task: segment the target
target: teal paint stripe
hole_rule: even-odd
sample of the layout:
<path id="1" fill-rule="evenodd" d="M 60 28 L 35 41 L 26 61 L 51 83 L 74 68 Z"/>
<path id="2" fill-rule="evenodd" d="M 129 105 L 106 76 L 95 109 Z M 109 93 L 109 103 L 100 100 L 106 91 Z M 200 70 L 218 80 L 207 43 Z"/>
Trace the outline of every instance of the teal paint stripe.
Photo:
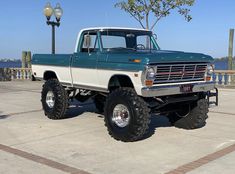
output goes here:
<path id="1" fill-rule="evenodd" d="M 91 66 L 91 68 L 88 66 L 84 67 L 86 66 L 73 66 L 70 68 L 75 68 L 90 69 L 102 70 L 106 70 L 121 71 L 128 71 L 137 72 L 142 70 L 144 69 L 138 68 L 139 69 L 132 67 L 134 68 L 129 68 L 131 67 L 124 69 L 123 67 L 121 68 L 117 68 L 113 66 L 101 66 L 96 68 L 92 68 Z M 44 66 L 42 65 L 57 67 L 67 67 L 67 68 L 70 66 L 53 65 L 45 64 L 33 64 L 36 65 Z"/>
<path id="2" fill-rule="evenodd" d="M 70 59 L 72 55 L 73 54 L 58 54 L 54 55 L 50 54 L 34 54 L 32 60 L 32 64 L 37 65 L 48 65 L 59 66 L 63 66 L 68 67 L 70 64 Z"/>

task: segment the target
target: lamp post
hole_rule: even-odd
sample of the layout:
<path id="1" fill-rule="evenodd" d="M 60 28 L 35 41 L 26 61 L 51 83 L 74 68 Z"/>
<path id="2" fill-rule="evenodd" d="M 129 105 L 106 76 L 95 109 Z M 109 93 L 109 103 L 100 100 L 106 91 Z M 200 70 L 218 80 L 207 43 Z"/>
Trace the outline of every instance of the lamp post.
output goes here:
<path id="1" fill-rule="evenodd" d="M 233 69 L 233 50 L 234 36 L 234 29 L 230 29 L 229 36 L 229 47 L 228 62 L 228 69 L 231 70 Z"/>
<path id="2" fill-rule="evenodd" d="M 63 14 L 63 12 L 62 8 L 61 8 L 59 3 L 57 3 L 56 7 L 53 9 L 50 3 L 47 3 L 45 7 L 44 8 L 44 15 L 46 16 L 47 20 L 47 25 L 51 25 L 52 27 L 52 54 L 55 54 L 55 29 L 56 25 L 58 28 L 60 25 L 60 21 Z M 50 20 L 52 16 L 53 15 L 54 15 L 56 19 L 56 21 L 50 21 Z"/>

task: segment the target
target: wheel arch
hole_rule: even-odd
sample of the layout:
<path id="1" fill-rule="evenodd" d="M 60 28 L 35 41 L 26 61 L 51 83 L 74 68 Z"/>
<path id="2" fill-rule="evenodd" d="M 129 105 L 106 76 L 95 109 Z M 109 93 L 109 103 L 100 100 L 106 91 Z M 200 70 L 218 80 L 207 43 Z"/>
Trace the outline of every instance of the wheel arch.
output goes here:
<path id="1" fill-rule="evenodd" d="M 108 84 L 108 89 L 111 90 L 121 87 L 129 87 L 134 89 L 134 87 L 133 83 L 131 79 L 128 75 L 121 74 L 117 74 L 112 76 L 111 77 Z"/>
<path id="2" fill-rule="evenodd" d="M 49 71 L 45 71 L 43 75 L 43 80 L 55 79 L 59 79 L 58 78 L 57 74 L 53 71 L 47 70 Z"/>

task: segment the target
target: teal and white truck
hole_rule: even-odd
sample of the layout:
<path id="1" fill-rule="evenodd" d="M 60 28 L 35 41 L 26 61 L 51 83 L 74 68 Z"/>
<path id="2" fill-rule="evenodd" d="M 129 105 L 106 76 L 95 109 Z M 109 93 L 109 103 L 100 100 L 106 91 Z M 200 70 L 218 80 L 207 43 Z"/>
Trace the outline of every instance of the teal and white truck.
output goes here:
<path id="1" fill-rule="evenodd" d="M 212 79 L 213 70 L 213 57 L 204 54 L 162 50 L 160 49 L 152 32 L 144 29 L 118 28 L 90 28 L 82 30 L 78 36 L 75 50 L 73 54 L 33 54 L 32 65 L 33 76 L 37 79 L 45 81 L 41 95 L 41 101 L 46 116 L 51 119 L 61 119 L 66 117 L 66 110 L 69 109 L 69 104 L 71 99 L 76 99 L 82 103 L 92 98 L 99 112 L 104 113 L 105 124 L 110 135 L 117 140 L 125 141 L 135 141 L 141 139 L 148 131 L 151 114 L 166 115 L 174 126 L 186 129 L 195 129 L 205 126 L 208 112 L 209 100 L 210 96 L 218 96 L 218 90 L 214 93 L 210 91 L 215 90 L 215 84 Z"/>

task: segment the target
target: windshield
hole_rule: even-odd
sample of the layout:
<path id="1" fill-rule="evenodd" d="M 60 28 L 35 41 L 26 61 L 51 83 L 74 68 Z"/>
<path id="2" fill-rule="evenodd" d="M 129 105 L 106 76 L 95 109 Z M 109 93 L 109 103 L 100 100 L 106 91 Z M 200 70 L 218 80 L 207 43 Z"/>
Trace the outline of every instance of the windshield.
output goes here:
<path id="1" fill-rule="evenodd" d="M 156 42 L 152 36 L 152 32 L 148 31 L 142 31 L 122 30 L 124 31 L 117 30 L 119 31 L 111 30 L 106 30 L 108 31 L 103 31 L 101 32 L 101 36 L 102 48 L 107 51 L 121 51 L 125 50 L 132 51 L 144 51 L 159 50 L 159 48 Z"/>

